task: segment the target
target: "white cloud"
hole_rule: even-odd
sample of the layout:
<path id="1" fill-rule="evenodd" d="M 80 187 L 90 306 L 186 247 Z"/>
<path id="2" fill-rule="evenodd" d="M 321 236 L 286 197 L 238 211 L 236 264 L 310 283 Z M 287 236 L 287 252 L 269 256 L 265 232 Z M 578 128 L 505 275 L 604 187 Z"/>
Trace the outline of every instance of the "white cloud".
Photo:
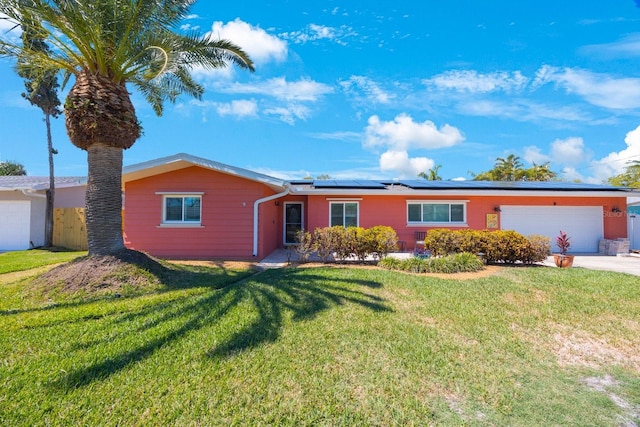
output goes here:
<path id="1" fill-rule="evenodd" d="M 0 13 L 0 37 L 6 41 L 11 41 L 15 42 L 21 37 L 22 31 L 21 27 L 14 21 L 10 20 L 7 15 Z"/>
<path id="2" fill-rule="evenodd" d="M 584 176 L 580 173 L 573 167 L 564 167 L 560 173 L 563 179 L 567 181 L 577 181 L 591 183 L 601 183 L 601 181 L 594 180 Z"/>
<path id="3" fill-rule="evenodd" d="M 363 92 L 365 97 L 368 102 L 380 104 L 388 104 L 396 95 L 384 91 L 376 82 L 371 79 L 364 76 L 352 76 L 347 80 L 340 83 L 344 90 L 348 93 L 356 94 L 356 88 Z"/>
<path id="4" fill-rule="evenodd" d="M 593 55 L 609 59 L 618 58 L 634 58 L 640 56 L 640 33 L 634 33 L 628 35 L 617 41 L 610 43 L 588 45 L 582 47 L 579 51 L 586 55 Z"/>
<path id="5" fill-rule="evenodd" d="M 412 149 L 435 149 L 453 146 L 464 142 L 464 137 L 458 129 L 447 124 L 443 125 L 438 129 L 434 123 L 428 120 L 421 123 L 414 122 L 412 118 L 405 114 L 399 114 L 393 121 L 383 122 L 375 115 L 370 117 L 365 132 L 364 146 L 370 148 L 382 148 L 386 150 L 380 157 L 379 163 L 382 171 L 395 171 L 403 177 L 417 178 L 418 173 L 426 171 L 434 166 L 434 161 L 425 157 L 410 157 L 408 151 Z"/>
<path id="6" fill-rule="evenodd" d="M 310 116 L 310 109 L 305 106 L 297 104 L 291 104 L 285 107 L 277 107 L 264 109 L 264 113 L 270 115 L 276 116 L 282 121 L 288 124 L 292 125 L 295 123 L 296 119 L 305 120 Z"/>
<path id="7" fill-rule="evenodd" d="M 592 124 L 596 122 L 591 115 L 572 106 L 550 105 L 546 105 L 538 103 L 525 99 L 517 99 L 513 98 L 506 101 L 476 100 L 468 100 L 459 104 L 459 111 L 471 115 L 485 117 L 501 117 L 523 122 L 535 122 L 543 120 L 550 120 L 562 122 L 588 122 Z"/>
<path id="8" fill-rule="evenodd" d="M 186 104 L 176 104 L 176 110 L 182 114 L 189 115 L 189 107 L 196 107 L 202 109 L 202 117 L 203 121 L 207 121 L 206 113 L 211 110 L 214 110 L 219 116 L 232 116 L 237 118 L 254 117 L 258 115 L 258 106 L 256 100 L 235 100 L 225 103 L 210 101 L 191 100 Z"/>
<path id="9" fill-rule="evenodd" d="M 541 148 L 534 146 L 529 146 L 524 148 L 524 152 L 523 159 L 530 163 L 534 163 L 539 165 L 550 161 L 551 160 L 549 156 L 542 153 Z"/>
<path id="10" fill-rule="evenodd" d="M 627 166 L 629 161 L 640 160 L 640 125 L 637 128 L 627 133 L 624 141 L 627 147 L 620 151 L 611 153 L 602 159 L 591 162 L 591 168 L 596 178 L 601 182 L 612 176 L 614 176 L 624 172 Z"/>
<path id="11" fill-rule="evenodd" d="M 237 18 L 225 24 L 219 20 L 213 23 L 212 30 L 207 35 L 213 39 L 227 39 L 231 41 L 242 48 L 256 64 L 262 64 L 272 61 L 280 62 L 286 59 L 288 51 L 287 43 L 275 36 L 269 34 L 264 30 L 258 27 L 253 26 Z"/>
<path id="12" fill-rule="evenodd" d="M 287 82 L 285 77 L 271 79 L 266 81 L 250 84 L 242 84 L 238 83 L 230 86 L 221 87 L 220 90 L 229 93 L 259 94 L 271 96 L 281 100 L 294 101 L 315 101 L 323 95 L 333 92 L 333 90 L 330 86 L 307 79 L 302 79 L 292 82 Z"/>
<path id="13" fill-rule="evenodd" d="M 441 90 L 453 90 L 458 92 L 479 93 L 486 93 L 500 91 L 508 93 L 521 90 L 527 86 L 529 79 L 522 75 L 520 71 L 510 72 L 498 72 L 483 74 L 473 70 L 452 70 L 435 76 L 430 79 L 424 80 L 425 84 L 436 87 Z"/>
<path id="14" fill-rule="evenodd" d="M 422 149 L 433 149 L 453 146 L 464 141 L 464 137 L 460 131 L 455 127 L 445 124 L 438 129 L 432 121 L 427 120 L 421 123 L 414 122 L 412 118 L 405 114 L 400 114 L 392 121 L 385 122 L 380 120 L 376 115 L 370 117 L 365 132 L 365 138 L 364 145 L 367 147 L 387 147 L 394 151 L 405 151 L 413 148 Z"/>
<path id="15" fill-rule="evenodd" d="M 229 115 L 237 117 L 248 117 L 257 116 L 257 111 L 258 109 L 256 100 L 234 100 L 229 103 L 217 103 L 217 111 L 221 116 L 225 115 Z"/>
<path id="16" fill-rule="evenodd" d="M 347 44 L 346 39 L 354 37 L 358 35 L 351 27 L 344 25 L 337 27 L 331 27 L 311 23 L 303 31 L 297 31 L 281 33 L 279 36 L 296 44 L 302 44 L 313 41 L 320 40 L 328 40 L 344 46 Z"/>
<path id="17" fill-rule="evenodd" d="M 572 137 L 565 139 L 556 139 L 551 144 L 551 156 L 554 163 L 562 165 L 576 165 L 585 161 L 588 156 L 586 152 L 583 139 L 579 137 Z"/>
<path id="18" fill-rule="evenodd" d="M 582 137 L 571 137 L 564 139 L 556 139 L 550 145 L 550 151 L 547 156 L 536 146 L 525 147 L 524 160 L 539 163 L 550 160 L 552 168 L 557 171 L 553 166 L 562 167 L 559 173 L 562 179 L 570 181 L 577 180 L 589 183 L 603 183 L 609 178 L 624 172 L 629 161 L 640 160 L 640 125 L 637 128 L 627 133 L 625 140 L 626 148 L 609 154 L 601 159 L 590 160 L 593 154 L 585 145 Z"/>
<path id="19" fill-rule="evenodd" d="M 545 65 L 538 70 L 533 86 L 534 88 L 547 83 L 552 83 L 569 93 L 573 93 L 583 98 L 588 102 L 594 105 L 610 109 L 627 109 L 640 107 L 640 78 L 614 78 L 607 74 L 590 72 L 585 70 L 566 68 L 562 69 Z"/>
<path id="20" fill-rule="evenodd" d="M 385 172 L 394 172 L 399 174 L 398 178 L 417 178 L 418 174 L 422 172 L 425 172 L 434 167 L 435 162 L 431 159 L 424 157 L 420 157 L 410 158 L 407 151 L 395 151 L 391 150 L 382 154 L 379 161 L 381 170 Z"/>
<path id="21" fill-rule="evenodd" d="M 180 26 L 180 29 L 183 31 L 196 31 L 200 29 L 200 26 L 198 25 L 184 24 Z"/>

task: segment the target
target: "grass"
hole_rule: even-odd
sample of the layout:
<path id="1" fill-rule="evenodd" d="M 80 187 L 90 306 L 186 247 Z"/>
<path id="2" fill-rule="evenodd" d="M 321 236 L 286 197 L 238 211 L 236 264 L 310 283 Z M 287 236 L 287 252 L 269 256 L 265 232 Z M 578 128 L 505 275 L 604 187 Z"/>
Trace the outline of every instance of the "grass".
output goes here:
<path id="1" fill-rule="evenodd" d="M 38 267 L 70 261 L 75 258 L 86 255 L 86 251 L 76 252 L 78 251 L 68 251 L 62 250 L 58 251 L 54 251 L 34 249 L 35 250 L 0 253 L 0 274 L 12 272 L 23 271 Z"/>
<path id="2" fill-rule="evenodd" d="M 471 280 L 440 279 L 376 269 L 306 268 L 272 270 L 260 273 L 203 267 L 174 276 L 175 283 L 129 298 L 106 298 L 96 301 L 42 299 L 27 279 L 0 286 L 0 424 L 10 426 L 57 425 L 567 425 L 617 426 L 640 422 L 640 277 L 579 269 L 531 268 L 504 268 L 497 275 Z"/>

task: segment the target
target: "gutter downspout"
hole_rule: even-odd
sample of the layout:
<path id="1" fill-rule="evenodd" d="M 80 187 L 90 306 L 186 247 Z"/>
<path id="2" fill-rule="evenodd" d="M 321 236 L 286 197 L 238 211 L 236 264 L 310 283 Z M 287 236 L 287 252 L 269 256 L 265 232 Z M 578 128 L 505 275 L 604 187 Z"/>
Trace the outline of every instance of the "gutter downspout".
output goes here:
<path id="1" fill-rule="evenodd" d="M 286 196 L 290 193 L 290 188 L 287 184 L 283 192 L 269 196 L 259 199 L 254 202 L 254 210 L 253 233 L 253 255 L 255 258 L 258 254 L 258 238 L 259 220 L 258 215 L 259 205 L 265 202 Z"/>
<path id="2" fill-rule="evenodd" d="M 46 198 L 46 195 L 32 192 L 32 190 L 21 189 L 21 191 L 25 196 L 29 197 Z"/>

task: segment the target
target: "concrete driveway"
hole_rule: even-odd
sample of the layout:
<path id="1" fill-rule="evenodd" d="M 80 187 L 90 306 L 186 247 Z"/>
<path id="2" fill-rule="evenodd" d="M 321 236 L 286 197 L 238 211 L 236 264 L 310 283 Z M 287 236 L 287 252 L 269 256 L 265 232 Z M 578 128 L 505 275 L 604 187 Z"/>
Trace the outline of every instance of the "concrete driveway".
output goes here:
<path id="1" fill-rule="evenodd" d="M 635 255 L 613 256 L 609 256 L 594 254 L 575 254 L 573 266 L 598 270 L 604 270 L 625 273 L 640 276 L 640 256 Z M 553 256 L 549 256 L 543 265 L 555 266 Z"/>

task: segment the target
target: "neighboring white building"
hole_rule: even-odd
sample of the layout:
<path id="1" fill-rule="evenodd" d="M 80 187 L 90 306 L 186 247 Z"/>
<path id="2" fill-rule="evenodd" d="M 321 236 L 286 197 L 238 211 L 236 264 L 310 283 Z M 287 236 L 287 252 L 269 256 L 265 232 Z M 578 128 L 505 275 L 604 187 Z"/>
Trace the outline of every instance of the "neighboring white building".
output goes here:
<path id="1" fill-rule="evenodd" d="M 46 199 L 46 191 L 49 187 L 49 177 L 21 176 L 0 176 L 0 251 L 21 250 L 42 246 L 44 242 Z M 86 177 L 55 177 L 55 184 L 56 190 L 55 194 L 54 207 L 58 208 L 71 207 L 85 207 Z"/>

